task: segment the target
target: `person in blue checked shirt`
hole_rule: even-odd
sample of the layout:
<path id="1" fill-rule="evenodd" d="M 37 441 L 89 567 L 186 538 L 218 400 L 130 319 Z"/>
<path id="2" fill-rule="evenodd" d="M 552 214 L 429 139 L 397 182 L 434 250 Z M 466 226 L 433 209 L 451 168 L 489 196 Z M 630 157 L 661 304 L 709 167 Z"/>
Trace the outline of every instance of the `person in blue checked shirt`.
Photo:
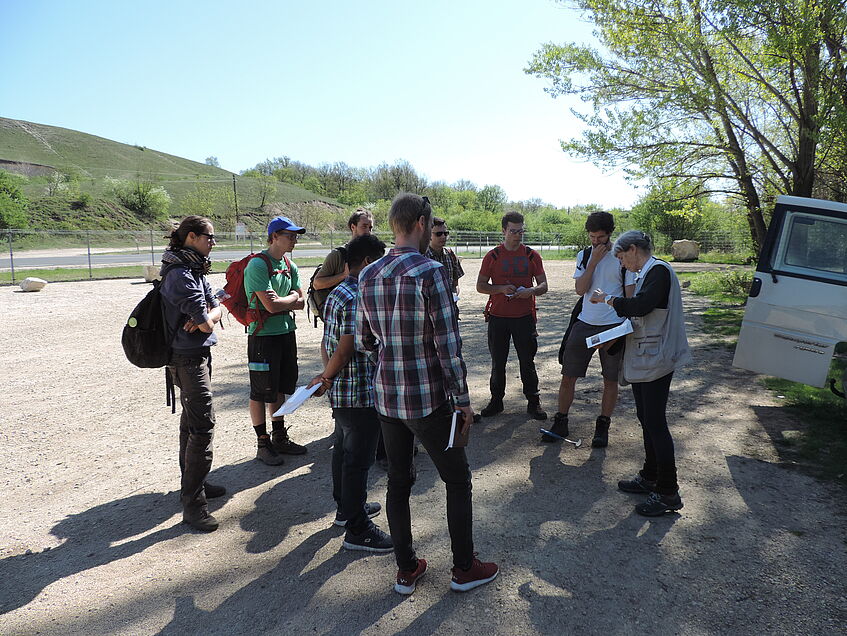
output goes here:
<path id="1" fill-rule="evenodd" d="M 321 385 L 314 395 L 327 393 L 335 422 L 332 463 L 333 497 L 338 508 L 334 524 L 347 528 L 343 545 L 346 549 L 373 552 L 392 552 L 392 539 L 369 519 L 380 512 L 379 503 L 366 503 L 368 472 L 374 461 L 380 425 L 374 405 L 372 390 L 374 363 L 369 354 L 354 350 L 355 323 L 358 291 L 358 276 L 361 269 L 385 255 L 385 244 L 370 233 L 353 238 L 347 245 L 347 277 L 331 291 L 324 305 L 324 332 L 321 351 L 324 364 L 324 370 L 312 379 L 309 386 Z"/>
<path id="2" fill-rule="evenodd" d="M 428 567 L 425 559 L 417 557 L 412 544 L 410 497 L 414 479 L 413 460 L 415 437 L 423 445 L 447 487 L 447 519 L 453 557 L 451 589 L 464 592 L 493 580 L 498 574 L 497 564 L 481 562 L 474 553 L 470 470 L 464 447 L 447 448 L 454 408 L 459 414 L 459 425 L 464 432 L 471 426 L 474 414 L 470 404 L 456 312 L 450 285 L 442 265 L 424 256 L 432 234 L 432 208 L 427 198 L 404 192 L 393 200 L 388 216 L 396 244 L 387 255 L 360 272 L 355 342 L 357 350 L 378 353 L 373 385 L 375 406 L 378 412 L 389 463 L 388 474 L 387 513 L 398 571 L 394 588 L 400 594 L 411 594 Z"/>

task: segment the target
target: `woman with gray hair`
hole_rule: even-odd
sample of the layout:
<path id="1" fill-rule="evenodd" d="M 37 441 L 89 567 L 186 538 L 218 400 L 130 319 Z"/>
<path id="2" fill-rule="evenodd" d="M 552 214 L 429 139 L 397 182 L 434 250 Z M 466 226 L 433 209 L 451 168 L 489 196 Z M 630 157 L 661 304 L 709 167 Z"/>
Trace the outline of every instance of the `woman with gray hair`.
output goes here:
<path id="1" fill-rule="evenodd" d="M 633 332 L 627 336 L 621 371 L 621 384 L 631 383 L 636 405 L 637 416 L 642 428 L 645 452 L 643 468 L 632 479 L 618 481 L 618 488 L 624 492 L 650 494 L 645 502 L 636 506 L 636 513 L 647 516 L 658 516 L 681 509 L 683 505 L 678 488 L 673 441 L 666 418 L 666 408 L 673 371 L 692 360 L 686 336 L 679 281 L 669 264 L 652 256 L 652 240 L 643 232 L 634 230 L 622 233 L 611 250 L 626 269 L 637 274 L 634 297 L 612 297 L 598 288 L 589 299 L 593 303 L 604 302 L 612 307 L 621 318 L 631 318 Z"/>

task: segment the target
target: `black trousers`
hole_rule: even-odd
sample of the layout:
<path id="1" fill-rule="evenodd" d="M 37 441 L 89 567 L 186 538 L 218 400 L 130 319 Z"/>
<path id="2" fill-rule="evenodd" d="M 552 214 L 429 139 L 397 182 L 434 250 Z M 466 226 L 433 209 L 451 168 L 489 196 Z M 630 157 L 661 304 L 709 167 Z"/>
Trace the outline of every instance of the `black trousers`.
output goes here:
<path id="1" fill-rule="evenodd" d="M 380 428 L 380 422 L 374 407 L 366 408 L 333 408 L 335 427 L 333 442 L 332 467 L 333 496 L 341 517 L 347 521 L 346 528 L 350 533 L 359 534 L 368 528 L 369 520 L 365 509 L 368 474 L 374 459 Z"/>
<path id="2" fill-rule="evenodd" d="M 536 322 L 532 314 L 519 318 L 506 318 L 491 316 L 488 323 L 488 345 L 492 362 L 490 381 L 490 390 L 492 398 L 501 399 L 505 396 L 506 380 L 506 365 L 508 361 L 511 341 L 513 341 L 519 360 L 520 375 L 523 386 L 523 393 L 529 399 L 539 396 L 538 379 L 534 360 L 537 350 L 537 337 Z"/>
<path id="3" fill-rule="evenodd" d="M 184 508 L 194 510 L 201 508 L 207 504 L 204 489 L 205 479 L 211 469 L 213 452 L 212 447 L 215 419 L 211 388 L 211 354 L 197 355 L 185 355 L 174 352 L 169 368 L 175 386 L 179 387 L 182 410 L 180 418 L 180 438 L 181 500 Z"/>
<path id="4" fill-rule="evenodd" d="M 379 415 L 389 464 L 388 477 L 387 514 L 397 565 L 400 570 L 415 570 L 417 558 L 412 543 L 410 496 L 415 477 L 413 462 L 415 436 L 424 446 L 446 487 L 447 519 L 454 565 L 467 570 L 473 559 L 471 475 L 464 447 L 446 450 L 451 426 L 452 411 L 449 401 L 424 418 L 408 420 L 402 420 Z"/>
<path id="5" fill-rule="evenodd" d="M 656 481 L 656 491 L 660 494 L 675 494 L 678 490 L 674 445 L 666 417 L 666 409 L 673 372 L 654 381 L 639 383 L 632 383 L 632 389 L 636 404 L 637 416 L 642 428 L 645 453 L 645 461 L 640 473 L 645 480 Z"/>

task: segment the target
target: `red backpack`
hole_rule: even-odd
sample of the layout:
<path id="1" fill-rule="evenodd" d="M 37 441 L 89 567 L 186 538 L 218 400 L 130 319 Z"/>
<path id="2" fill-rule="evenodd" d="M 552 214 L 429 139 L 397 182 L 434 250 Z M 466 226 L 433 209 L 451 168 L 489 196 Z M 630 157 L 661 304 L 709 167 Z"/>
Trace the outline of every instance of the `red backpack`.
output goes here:
<path id="1" fill-rule="evenodd" d="M 250 308 L 250 303 L 256 296 L 255 292 L 248 299 L 244 286 L 244 272 L 249 262 L 254 258 L 259 257 L 267 264 L 269 280 L 275 273 L 270 257 L 263 253 L 253 253 L 237 261 L 232 262 L 227 268 L 225 275 L 226 279 L 224 290 L 228 296 L 221 302 L 236 320 L 247 327 L 253 322 L 258 322 L 258 327 L 254 333 L 258 333 L 263 328 L 265 318 L 273 314 L 267 311 L 259 299 L 256 304 L 257 308 Z M 285 255 L 284 260 L 286 269 L 281 272 L 290 278 L 290 262 Z"/>

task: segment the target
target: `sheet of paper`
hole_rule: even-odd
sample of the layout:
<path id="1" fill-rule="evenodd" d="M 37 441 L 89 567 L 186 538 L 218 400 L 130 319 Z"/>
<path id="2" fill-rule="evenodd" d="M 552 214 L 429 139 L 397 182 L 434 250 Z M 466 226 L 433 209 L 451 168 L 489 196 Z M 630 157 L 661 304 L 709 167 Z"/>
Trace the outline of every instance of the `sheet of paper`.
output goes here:
<path id="1" fill-rule="evenodd" d="M 279 416 L 291 414 L 319 389 L 321 385 L 320 383 L 308 388 L 304 385 L 298 388 L 282 405 L 272 416 Z"/>
<path id="2" fill-rule="evenodd" d="M 453 447 L 456 437 L 457 431 L 457 420 L 458 412 L 454 411 L 452 415 L 451 425 L 451 429 L 450 434 L 448 440 L 448 444 L 445 451 Z"/>
<path id="3" fill-rule="evenodd" d="M 614 339 L 621 337 L 633 332 L 633 328 L 630 320 L 626 319 L 619 325 L 608 330 L 599 333 L 585 338 L 587 348 L 592 348 Z"/>

